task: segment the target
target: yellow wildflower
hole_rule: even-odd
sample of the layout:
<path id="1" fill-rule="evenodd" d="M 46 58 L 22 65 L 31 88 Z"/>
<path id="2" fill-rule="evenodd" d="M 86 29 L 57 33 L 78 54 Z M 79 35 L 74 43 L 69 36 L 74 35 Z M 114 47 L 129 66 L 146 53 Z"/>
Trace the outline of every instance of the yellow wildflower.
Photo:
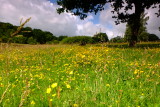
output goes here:
<path id="1" fill-rule="evenodd" d="M 83 58 L 86 56 L 84 55 L 80 56 Z"/>
<path id="2" fill-rule="evenodd" d="M 72 71 L 68 74 L 72 75 L 73 73 L 73 71 Z"/>
<path id="3" fill-rule="evenodd" d="M 51 92 L 51 88 L 47 88 L 46 94 L 47 92 L 48 94 Z"/>
<path id="4" fill-rule="evenodd" d="M 140 73 L 143 73 L 145 71 L 140 71 Z"/>
<path id="5" fill-rule="evenodd" d="M 58 83 L 54 83 L 50 86 L 53 88 L 57 87 Z"/>
<path id="6" fill-rule="evenodd" d="M 136 69 L 134 72 L 134 74 L 137 74 L 139 70 Z"/>
<path id="7" fill-rule="evenodd" d="M 73 104 L 73 107 L 78 107 L 78 104 Z"/>
<path id="8" fill-rule="evenodd" d="M 57 96 L 55 95 L 57 94 L 52 94 L 53 97 Z"/>
<path id="9" fill-rule="evenodd" d="M 32 99 L 31 104 L 32 105 L 36 104 L 35 103 Z"/>
<path id="10" fill-rule="evenodd" d="M 110 84 L 106 84 L 107 87 L 110 87 Z"/>
<path id="11" fill-rule="evenodd" d="M 67 89 L 68 88 L 70 88 L 72 87 L 68 84 L 66 84 Z"/>

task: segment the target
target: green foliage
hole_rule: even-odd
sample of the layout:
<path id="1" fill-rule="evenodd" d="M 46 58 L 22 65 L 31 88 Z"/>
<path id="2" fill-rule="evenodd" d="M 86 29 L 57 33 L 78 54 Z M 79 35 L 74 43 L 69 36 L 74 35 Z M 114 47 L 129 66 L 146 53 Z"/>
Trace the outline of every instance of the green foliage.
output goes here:
<path id="1" fill-rule="evenodd" d="M 2 36 L 1 38 L 3 43 L 7 43 L 10 38 L 6 36 Z"/>
<path id="2" fill-rule="evenodd" d="M 93 41 L 91 37 L 87 36 L 73 36 L 75 37 L 70 37 L 63 39 L 61 43 L 66 44 L 71 44 L 75 43 L 81 45 L 86 45 L 88 43 L 93 43 Z"/>
<path id="3" fill-rule="evenodd" d="M 122 36 L 119 36 L 115 37 L 111 39 L 110 38 L 110 42 L 120 43 L 124 42 L 124 38 L 120 37 Z"/>
<path id="4" fill-rule="evenodd" d="M 57 37 L 52 34 L 52 33 L 45 31 L 43 31 L 39 29 L 33 29 L 29 27 L 22 28 L 21 32 L 18 33 L 18 35 L 22 35 L 23 36 L 19 37 L 16 36 L 12 38 L 11 35 L 11 34 L 17 30 L 17 26 L 13 26 L 13 25 L 8 23 L 0 22 L 0 37 L 2 40 L 2 42 L 6 42 L 5 43 L 9 41 L 11 42 L 18 43 L 24 43 L 35 44 L 37 43 L 44 44 L 49 41 L 52 41 L 57 40 Z"/>
<path id="5" fill-rule="evenodd" d="M 44 32 L 42 30 L 38 29 L 33 29 L 32 33 L 33 31 L 33 38 L 36 39 L 37 42 L 41 44 L 45 44 L 46 42 L 46 37 L 44 36 Z"/>
<path id="6" fill-rule="evenodd" d="M 27 41 L 28 44 L 33 44 L 31 45 L 37 44 L 36 38 L 35 40 L 33 37 L 29 37 Z"/>
<path id="7" fill-rule="evenodd" d="M 47 44 L 59 44 L 59 41 L 57 40 L 51 40 L 53 41 L 48 41 Z"/>
<path id="8" fill-rule="evenodd" d="M 21 33 L 20 31 L 21 36 L 22 34 L 23 36 L 28 38 L 33 36 L 32 28 L 28 27 L 25 28 L 23 28 Z"/>
<path id="9" fill-rule="evenodd" d="M 148 14 L 143 14 L 145 13 L 141 14 L 140 21 L 140 25 L 139 30 L 137 36 L 137 41 L 148 41 L 148 35 L 146 26 L 147 22 L 149 19 L 150 18 L 145 16 Z M 125 36 L 124 37 L 125 41 L 131 41 L 132 37 L 131 39 L 132 34 L 131 25 L 129 25 L 129 22 L 126 26 Z"/>
<path id="10" fill-rule="evenodd" d="M 13 24 L 0 22 L 0 38 L 2 38 L 2 42 L 6 42 L 5 43 L 9 41 L 11 37 L 10 38 L 11 33 L 13 33 L 17 27 L 12 25 Z"/>
<path id="11" fill-rule="evenodd" d="M 16 36 L 12 38 L 12 42 L 17 43 L 26 44 L 27 42 L 27 38 L 23 36 Z"/>
<path id="12" fill-rule="evenodd" d="M 52 34 L 53 33 L 48 32 L 44 32 L 44 34 L 46 42 L 48 41 L 57 40 L 57 37 Z"/>
<path id="13" fill-rule="evenodd" d="M 62 41 L 64 39 L 68 37 L 69 36 L 59 36 L 58 39 L 58 41 Z"/>
<path id="14" fill-rule="evenodd" d="M 148 41 L 148 35 L 150 35 L 146 32 L 143 32 L 139 35 L 138 40 L 141 41 Z"/>
<path id="15" fill-rule="evenodd" d="M 154 34 L 148 34 L 148 41 L 156 41 L 160 40 L 159 37 Z"/>
<path id="16" fill-rule="evenodd" d="M 95 34 L 93 37 L 94 42 L 97 42 L 95 43 L 100 42 L 108 42 L 109 41 L 108 37 L 106 33 L 97 33 L 99 34 Z"/>

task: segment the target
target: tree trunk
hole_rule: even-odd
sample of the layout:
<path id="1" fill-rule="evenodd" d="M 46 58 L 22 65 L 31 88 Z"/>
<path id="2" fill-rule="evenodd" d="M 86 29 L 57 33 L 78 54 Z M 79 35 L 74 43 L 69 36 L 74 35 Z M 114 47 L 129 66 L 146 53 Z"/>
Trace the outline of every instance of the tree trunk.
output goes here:
<path id="1" fill-rule="evenodd" d="M 135 1 L 135 13 L 133 14 L 132 15 L 129 20 L 128 23 L 131 28 L 131 36 L 129 42 L 129 47 L 134 47 L 136 44 L 138 40 L 138 34 L 140 26 L 140 19 L 141 15 L 144 11 L 144 9 L 140 6 L 143 5 L 138 2 L 140 1 Z"/>
<path id="2" fill-rule="evenodd" d="M 135 47 L 136 43 L 135 41 L 130 41 L 129 43 L 129 47 Z"/>

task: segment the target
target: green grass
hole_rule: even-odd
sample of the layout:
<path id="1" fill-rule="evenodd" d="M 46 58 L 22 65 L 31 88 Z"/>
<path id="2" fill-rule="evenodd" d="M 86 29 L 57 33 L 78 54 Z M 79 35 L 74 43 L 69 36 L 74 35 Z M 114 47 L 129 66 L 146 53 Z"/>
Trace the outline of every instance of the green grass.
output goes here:
<path id="1" fill-rule="evenodd" d="M 0 49 L 0 106 L 5 107 L 15 107 L 19 106 L 28 107 L 46 107 L 50 106 L 55 107 L 90 107 L 160 107 L 160 48 L 110 48 L 102 46 L 89 45 L 85 46 L 69 45 L 14 45 L 7 48 L 3 45 Z M 57 86 L 53 87 L 52 84 L 57 83 Z M 51 91 L 47 93 L 51 88 Z"/>

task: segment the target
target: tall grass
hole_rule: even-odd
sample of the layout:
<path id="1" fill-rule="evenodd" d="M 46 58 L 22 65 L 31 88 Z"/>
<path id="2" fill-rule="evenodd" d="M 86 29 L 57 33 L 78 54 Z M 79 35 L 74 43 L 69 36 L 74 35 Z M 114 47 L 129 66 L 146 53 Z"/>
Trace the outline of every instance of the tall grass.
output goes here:
<path id="1" fill-rule="evenodd" d="M 19 46 L 10 46 L 7 48 L 0 48 L 0 106 L 7 107 L 48 107 L 70 107 L 68 106 L 77 107 L 160 107 L 160 48 L 147 49 L 137 48 L 129 49 L 131 48 L 110 48 L 106 47 L 89 45 L 85 46 L 67 45 L 21 45 Z"/>

